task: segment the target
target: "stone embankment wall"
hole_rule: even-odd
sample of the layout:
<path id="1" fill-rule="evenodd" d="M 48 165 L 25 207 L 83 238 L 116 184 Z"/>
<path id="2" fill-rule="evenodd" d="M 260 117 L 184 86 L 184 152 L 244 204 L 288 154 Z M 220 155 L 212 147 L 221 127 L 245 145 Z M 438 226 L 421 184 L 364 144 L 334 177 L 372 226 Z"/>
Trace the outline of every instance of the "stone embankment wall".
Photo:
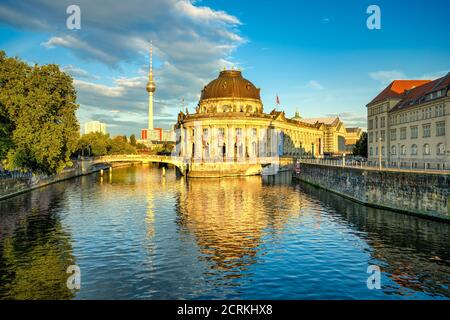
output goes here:
<path id="1" fill-rule="evenodd" d="M 61 181 L 99 171 L 102 169 L 108 169 L 109 167 L 103 164 L 96 165 L 92 165 L 92 162 L 88 161 L 83 161 L 81 162 L 76 162 L 72 168 L 68 168 L 59 174 L 50 176 L 36 175 L 20 177 L 2 178 L 0 180 L 0 200 L 4 199 L 38 188 Z"/>
<path id="2" fill-rule="evenodd" d="M 295 178 L 339 194 L 367 205 L 399 211 L 406 212 L 437 219 L 450 221 L 450 173 L 419 172 L 403 170 L 399 171 L 389 170 L 380 170 L 361 168 L 333 166 L 317 164 L 301 163 L 301 174 L 294 174 Z"/>

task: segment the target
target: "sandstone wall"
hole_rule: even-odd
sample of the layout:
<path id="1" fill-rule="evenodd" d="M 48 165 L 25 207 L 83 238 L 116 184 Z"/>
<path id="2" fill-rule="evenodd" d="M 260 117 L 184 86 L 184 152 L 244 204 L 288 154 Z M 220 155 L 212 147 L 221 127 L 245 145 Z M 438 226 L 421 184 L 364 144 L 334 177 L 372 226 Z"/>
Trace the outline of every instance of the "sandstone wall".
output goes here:
<path id="1" fill-rule="evenodd" d="M 344 167 L 302 163 L 300 175 L 295 174 L 295 178 L 337 193 L 365 204 L 439 218 L 450 219 L 450 174 L 442 173 L 428 173 L 409 171 L 394 171 Z"/>

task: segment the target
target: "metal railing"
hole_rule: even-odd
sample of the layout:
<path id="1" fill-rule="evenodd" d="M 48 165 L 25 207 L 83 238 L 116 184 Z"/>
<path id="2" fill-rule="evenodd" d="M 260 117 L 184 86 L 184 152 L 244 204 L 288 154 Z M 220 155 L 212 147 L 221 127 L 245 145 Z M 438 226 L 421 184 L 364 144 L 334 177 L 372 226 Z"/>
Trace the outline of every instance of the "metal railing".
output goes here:
<path id="1" fill-rule="evenodd" d="M 7 179 L 28 179 L 32 177 L 32 173 L 30 172 L 14 171 L 4 170 L 0 170 L 0 179 L 6 180 Z"/>
<path id="2" fill-rule="evenodd" d="M 417 167 L 409 166 L 401 166 L 395 165 L 395 166 L 390 163 L 386 164 L 384 161 L 381 166 L 378 162 L 359 161 L 355 160 L 331 159 L 298 159 L 299 163 L 304 163 L 321 165 L 337 167 L 345 167 L 366 169 L 371 170 L 394 171 L 405 171 L 424 172 L 428 172 L 450 174 L 450 166 L 438 168 Z"/>

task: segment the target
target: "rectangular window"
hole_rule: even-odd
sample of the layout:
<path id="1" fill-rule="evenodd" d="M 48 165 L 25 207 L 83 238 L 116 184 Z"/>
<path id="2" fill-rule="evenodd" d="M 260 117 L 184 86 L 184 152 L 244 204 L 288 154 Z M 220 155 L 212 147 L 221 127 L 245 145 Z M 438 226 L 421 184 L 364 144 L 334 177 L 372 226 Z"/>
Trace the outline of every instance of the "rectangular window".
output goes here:
<path id="1" fill-rule="evenodd" d="M 445 122 L 443 121 L 441 121 L 436 123 L 436 136 L 445 136 Z"/>
<path id="2" fill-rule="evenodd" d="M 383 142 L 384 140 L 385 142 L 385 130 L 381 130 L 380 135 L 380 136 Z"/>
<path id="3" fill-rule="evenodd" d="M 257 133 L 257 129 L 256 128 L 252 128 L 251 131 L 251 135 L 252 137 L 256 137 Z"/>
<path id="4" fill-rule="evenodd" d="M 373 129 L 373 119 L 372 119 L 370 120 L 369 121 L 369 130 Z"/>
<path id="5" fill-rule="evenodd" d="M 406 138 L 406 129 L 407 129 L 406 127 L 402 127 L 401 129 L 400 127 L 400 138 L 401 140 L 405 140 Z"/>
<path id="6" fill-rule="evenodd" d="M 424 138 L 432 136 L 431 135 L 430 124 L 426 124 L 424 125 L 423 126 L 423 136 Z"/>
<path id="7" fill-rule="evenodd" d="M 444 105 L 441 105 L 439 108 L 439 116 L 444 116 Z"/>
<path id="8" fill-rule="evenodd" d="M 418 138 L 418 127 L 416 126 L 414 126 L 410 128 L 411 130 L 411 139 L 415 139 Z"/>
<path id="9" fill-rule="evenodd" d="M 373 133 L 368 133 L 368 139 L 369 143 L 372 143 L 373 141 Z"/>
<path id="10" fill-rule="evenodd" d="M 395 141 L 396 139 L 396 129 L 391 129 L 390 132 L 390 139 L 391 141 Z"/>
<path id="11" fill-rule="evenodd" d="M 385 127 L 385 117 L 381 117 L 381 126 L 380 124 L 381 128 L 383 128 Z"/>

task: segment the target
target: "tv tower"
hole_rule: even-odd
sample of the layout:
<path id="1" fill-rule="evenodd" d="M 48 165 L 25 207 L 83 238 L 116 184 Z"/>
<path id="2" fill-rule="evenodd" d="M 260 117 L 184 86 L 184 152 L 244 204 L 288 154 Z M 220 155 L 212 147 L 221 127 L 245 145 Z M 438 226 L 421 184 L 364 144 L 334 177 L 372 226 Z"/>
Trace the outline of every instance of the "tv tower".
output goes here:
<path id="1" fill-rule="evenodd" d="M 148 110 L 149 115 L 148 122 L 148 130 L 152 130 L 154 129 L 153 124 L 153 95 L 156 89 L 156 85 L 154 81 L 153 80 L 152 57 L 152 50 L 153 52 L 152 46 L 152 42 L 150 42 L 150 62 L 149 75 L 148 82 L 146 88 L 147 92 L 149 93 Z"/>

